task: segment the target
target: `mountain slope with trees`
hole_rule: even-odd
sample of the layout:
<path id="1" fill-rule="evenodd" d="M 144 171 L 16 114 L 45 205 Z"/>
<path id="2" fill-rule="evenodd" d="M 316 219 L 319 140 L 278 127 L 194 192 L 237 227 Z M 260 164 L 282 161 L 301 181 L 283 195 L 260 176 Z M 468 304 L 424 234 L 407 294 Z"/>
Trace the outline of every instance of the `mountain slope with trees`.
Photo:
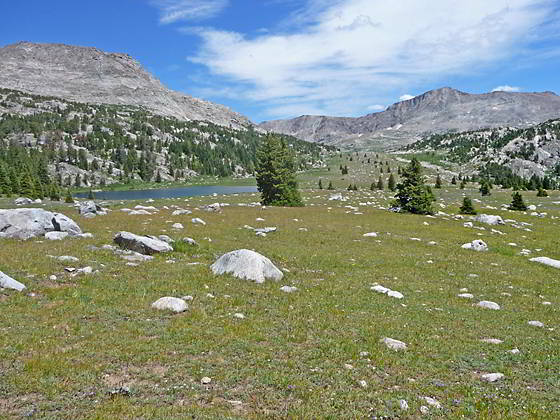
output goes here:
<path id="1" fill-rule="evenodd" d="M 138 181 L 182 181 L 198 175 L 248 177 L 254 174 L 256 163 L 256 151 L 265 135 L 250 128 L 244 129 L 229 128 L 203 121 L 181 121 L 172 117 L 164 117 L 134 106 L 98 105 L 71 102 L 51 97 L 42 97 L 0 88 L 0 181 L 3 194 L 23 194 L 22 185 L 33 184 L 37 195 L 46 195 L 53 185 L 58 188 L 77 187 L 102 187 L 108 184 Z M 328 153 L 327 148 L 286 136 L 281 137 L 297 154 L 296 169 L 305 169 L 324 166 L 323 159 Z"/>

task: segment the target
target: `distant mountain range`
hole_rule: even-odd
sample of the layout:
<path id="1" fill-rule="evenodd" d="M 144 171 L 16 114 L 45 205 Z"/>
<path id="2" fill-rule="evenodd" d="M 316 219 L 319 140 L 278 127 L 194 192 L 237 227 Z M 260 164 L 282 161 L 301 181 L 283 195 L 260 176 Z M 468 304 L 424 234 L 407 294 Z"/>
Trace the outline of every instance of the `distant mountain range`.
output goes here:
<path id="1" fill-rule="evenodd" d="M 459 132 L 500 127 L 528 127 L 560 116 L 560 97 L 553 92 L 527 93 L 494 92 L 483 94 L 470 94 L 446 87 L 440 89 L 429 91 L 412 99 L 393 104 L 384 111 L 355 118 L 319 116 L 303 116 L 292 119 L 263 122 L 259 127 L 272 131 L 292 135 L 301 139 L 344 147 L 388 149 L 411 143 L 427 135 L 436 133 Z"/>
<path id="2" fill-rule="evenodd" d="M 0 48 L 0 87 L 21 91 L 43 96 L 51 96 L 82 103 L 128 105 L 136 105 L 160 115 L 174 117 L 180 120 L 204 120 L 215 124 L 237 128 L 249 126 L 251 122 L 245 117 L 221 105 L 199 99 L 168 89 L 135 60 L 127 54 L 103 52 L 96 48 L 74 46 L 59 44 L 37 44 L 26 41 Z"/>

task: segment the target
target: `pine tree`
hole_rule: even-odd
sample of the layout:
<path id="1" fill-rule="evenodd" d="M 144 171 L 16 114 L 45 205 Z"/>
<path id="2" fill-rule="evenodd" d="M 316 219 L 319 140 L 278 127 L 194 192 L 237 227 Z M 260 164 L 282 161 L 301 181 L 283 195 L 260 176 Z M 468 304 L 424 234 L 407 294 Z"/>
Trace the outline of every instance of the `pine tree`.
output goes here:
<path id="1" fill-rule="evenodd" d="M 329 181 L 329 186 L 328 184 L 327 190 L 334 190 L 334 185 L 333 187 L 332 181 Z"/>
<path id="2" fill-rule="evenodd" d="M 489 182 L 486 180 L 482 180 L 480 186 L 479 190 L 482 196 L 489 196 L 491 195 L 490 188 L 491 188 Z"/>
<path id="3" fill-rule="evenodd" d="M 382 177 L 380 176 L 379 178 L 376 186 L 378 190 L 384 190 L 384 183 Z"/>
<path id="4" fill-rule="evenodd" d="M 400 207 L 401 211 L 417 214 L 433 214 L 432 203 L 436 200 L 430 188 L 425 185 L 420 163 L 416 157 L 413 157 L 410 163 L 402 171 L 401 182 L 397 184 L 396 189 L 397 189 L 396 200 L 393 205 Z"/>
<path id="5" fill-rule="evenodd" d="M 466 185 L 466 183 L 464 179 L 461 181 L 460 188 L 460 189 L 464 189 Z"/>
<path id="6" fill-rule="evenodd" d="M 451 182 L 452 185 L 456 185 L 457 183 L 456 177 L 454 176 L 453 175 Z"/>
<path id="7" fill-rule="evenodd" d="M 396 183 L 395 178 L 393 174 L 391 174 L 388 180 L 388 187 L 390 191 L 395 191 L 396 187 Z"/>
<path id="8" fill-rule="evenodd" d="M 159 169 L 157 172 L 156 179 L 156 183 L 161 183 L 162 181 L 162 179 L 161 174 Z"/>
<path id="9" fill-rule="evenodd" d="M 471 215 L 475 215 L 478 213 L 477 212 L 474 207 L 472 201 L 469 197 L 463 197 L 463 202 L 460 208 L 460 213 L 462 214 Z"/>
<path id="10" fill-rule="evenodd" d="M 441 189 L 442 187 L 442 181 L 440 175 L 438 174 L 436 178 L 435 187 L 437 189 Z"/>
<path id="11" fill-rule="evenodd" d="M 548 194 L 546 190 L 542 188 L 539 188 L 537 193 L 537 197 L 548 197 Z"/>
<path id="12" fill-rule="evenodd" d="M 527 206 L 526 206 L 520 193 L 515 191 L 512 195 L 512 201 L 509 207 L 510 210 L 522 211 L 526 211 L 527 210 Z"/>
<path id="13" fill-rule="evenodd" d="M 23 177 L 20 183 L 20 192 L 23 197 L 31 198 L 35 198 L 36 194 L 33 181 L 30 174 L 28 173 L 23 176 Z"/>
<path id="14" fill-rule="evenodd" d="M 59 189 L 57 185 L 53 183 L 53 184 L 50 185 L 49 193 L 49 197 L 51 201 L 60 201 L 61 197 L 60 198 L 60 193 Z"/>
<path id="15" fill-rule="evenodd" d="M 318 187 L 321 191 L 323 188 L 322 181 L 323 180 L 319 179 L 318 186 Z"/>
<path id="16" fill-rule="evenodd" d="M 67 190 L 65 198 L 65 203 L 74 203 L 74 201 L 69 188 Z"/>
<path id="17" fill-rule="evenodd" d="M 257 152 L 257 185 L 258 189 L 261 193 L 261 201 L 263 205 L 290 206 L 304 206 L 299 192 L 297 188 L 297 182 L 295 176 L 296 168 L 295 159 L 292 152 L 286 144 L 286 143 L 274 135 L 267 135 L 263 141 Z"/>

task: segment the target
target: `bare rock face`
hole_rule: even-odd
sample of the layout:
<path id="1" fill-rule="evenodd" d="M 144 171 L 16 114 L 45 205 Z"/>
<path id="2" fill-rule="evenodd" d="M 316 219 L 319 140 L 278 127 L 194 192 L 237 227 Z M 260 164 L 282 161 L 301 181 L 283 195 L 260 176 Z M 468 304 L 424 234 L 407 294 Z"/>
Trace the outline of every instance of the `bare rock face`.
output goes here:
<path id="1" fill-rule="evenodd" d="M 227 273 L 231 274 L 235 277 L 243 279 L 255 281 L 257 283 L 263 283 L 266 279 L 279 280 L 283 278 L 283 274 L 269 259 L 258 253 L 250 250 L 242 249 L 223 254 L 211 267 L 214 274 L 221 275 Z"/>
<path id="2" fill-rule="evenodd" d="M 440 89 L 429 91 L 412 99 L 393 104 L 383 112 L 373 113 L 357 118 L 318 116 L 302 116 L 294 119 L 263 122 L 260 127 L 266 130 L 288 134 L 308 141 L 323 142 L 329 144 L 362 147 L 376 143 L 387 146 L 403 145 L 412 142 L 420 136 L 433 133 L 442 133 L 450 131 L 469 131 L 492 127 L 524 127 L 557 118 L 560 113 L 560 97 L 551 92 L 533 93 L 520 93 L 496 92 L 481 94 L 470 94 L 446 87 Z"/>
<path id="3" fill-rule="evenodd" d="M 122 248 L 146 255 L 152 255 L 158 253 L 172 252 L 173 248 L 169 244 L 161 240 L 152 237 L 136 235 L 129 232 L 121 231 L 116 234 L 113 241 Z"/>
<path id="4" fill-rule="evenodd" d="M 139 63 L 127 54 L 107 53 L 94 48 L 73 46 L 58 44 L 39 44 L 23 42 L 0 48 L 0 87 L 18 90 L 38 95 L 57 97 L 72 101 L 99 104 L 133 105 L 144 107 L 158 114 L 173 117 L 182 120 L 204 120 L 220 125 L 238 128 L 250 125 L 250 121 L 245 117 L 223 106 L 182 94 L 168 89 L 152 75 L 144 70 Z"/>
<path id="5" fill-rule="evenodd" d="M 42 236 L 49 232 L 65 232 L 71 236 L 78 236 L 82 234 L 80 227 L 71 219 L 60 213 L 55 213 L 36 208 L 23 208 L 19 209 L 14 209 L 0 210 L 0 237 L 11 238 L 26 240 L 38 236 Z"/>

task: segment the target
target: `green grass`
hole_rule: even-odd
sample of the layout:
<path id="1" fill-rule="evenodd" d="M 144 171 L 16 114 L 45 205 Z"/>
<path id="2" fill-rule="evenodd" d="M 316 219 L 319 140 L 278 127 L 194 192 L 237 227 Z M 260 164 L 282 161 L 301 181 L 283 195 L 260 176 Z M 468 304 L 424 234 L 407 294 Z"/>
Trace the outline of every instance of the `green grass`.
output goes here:
<path id="1" fill-rule="evenodd" d="M 390 193 L 365 190 L 378 175 L 376 169 L 353 159 L 348 176 L 340 176 L 338 161 L 331 162 L 331 171 L 319 170 L 325 186 L 331 178 L 341 191 L 350 182 L 359 184 L 360 192 L 343 192 L 347 202 L 328 201 L 330 192 L 316 190 L 317 174 L 302 174 L 300 179 L 307 205 L 303 208 L 265 208 L 236 205 L 258 201 L 258 194 L 154 201 L 160 212 L 150 216 L 130 216 L 118 210 L 141 202 L 114 203 L 108 216 L 82 219 L 72 207 L 61 204 L 53 206 L 77 221 L 84 231 L 93 232 L 93 239 L 69 239 L 59 242 L 1 240 L 0 269 L 28 286 L 26 293 L 0 291 L 0 418 L 19 418 L 34 408 L 34 418 L 48 419 L 319 418 L 414 418 L 553 419 L 560 418 L 559 271 L 530 261 L 518 253 L 524 247 L 539 255 L 560 259 L 559 218 L 559 192 L 537 199 L 534 192 L 523 192 L 525 202 L 549 213 L 545 219 L 522 213 L 487 209 L 511 202 L 511 191 L 494 190 L 492 196 L 482 198 L 472 183 L 464 192 L 447 184 L 438 192 L 437 210 L 455 215 L 465 193 L 483 202 L 473 202 L 478 211 L 533 224 L 528 232 L 508 225 L 496 227 L 506 235 L 463 227 L 463 222 L 444 215 L 434 218 L 394 214 L 379 208 L 388 206 Z M 197 248 L 177 246 L 175 251 L 135 267 L 108 251 L 94 251 L 88 247 L 111 243 L 113 235 L 120 230 L 156 235 L 164 233 L 177 240 L 189 235 L 200 244 Z M 255 249 L 286 271 L 283 281 L 259 285 L 227 276 L 214 277 L 208 267 L 220 254 L 239 248 Z M 151 303 L 163 296 L 194 296 L 187 312 L 177 315 L 152 310 Z M 423 417 L 419 410 L 424 395 L 437 398 L 444 407 Z M 378 342 L 384 336 L 407 342 L 407 352 L 392 352 Z M 485 254 L 462 250 L 459 245 L 480 238 L 491 247 Z M 376 282 L 405 294 L 402 301 L 369 290 Z M 73 277 L 63 270 L 68 266 L 92 266 L 99 273 Z M 278 226 L 278 231 L 262 238 L 242 226 Z M 199 210 L 204 204 L 218 201 L 231 204 L 218 214 Z M 485 372 L 503 372 L 505 379 L 491 385 L 478 379 Z M 480 300 L 492 300 L 503 306 L 500 311 L 485 310 L 472 305 Z M 60 263 L 47 255 L 73 255 L 81 259 L 77 264 Z M 193 215 L 171 216 L 173 204 L 193 210 Z M 109 390 L 128 385 L 131 395 L 110 395 Z M 475 295 L 474 302 L 456 297 L 462 287 Z M 287 295 L 278 289 L 284 285 L 294 285 L 300 290 Z M 497 345 L 481 343 L 482 338 L 500 338 L 505 343 Z M 397 400 L 406 399 L 411 409 L 401 413 Z M 528 327 L 528 320 L 541 320 L 546 328 Z M 183 223 L 185 230 L 174 232 L 169 221 Z M 192 225 L 191 217 L 201 217 L 207 226 Z M 378 238 L 365 238 L 363 233 L 378 231 Z M 204 375 L 213 379 L 208 386 L 199 382 Z M 243 321 L 232 317 L 237 311 L 246 315 Z M 516 356 L 507 351 L 515 347 L 522 351 Z"/>

